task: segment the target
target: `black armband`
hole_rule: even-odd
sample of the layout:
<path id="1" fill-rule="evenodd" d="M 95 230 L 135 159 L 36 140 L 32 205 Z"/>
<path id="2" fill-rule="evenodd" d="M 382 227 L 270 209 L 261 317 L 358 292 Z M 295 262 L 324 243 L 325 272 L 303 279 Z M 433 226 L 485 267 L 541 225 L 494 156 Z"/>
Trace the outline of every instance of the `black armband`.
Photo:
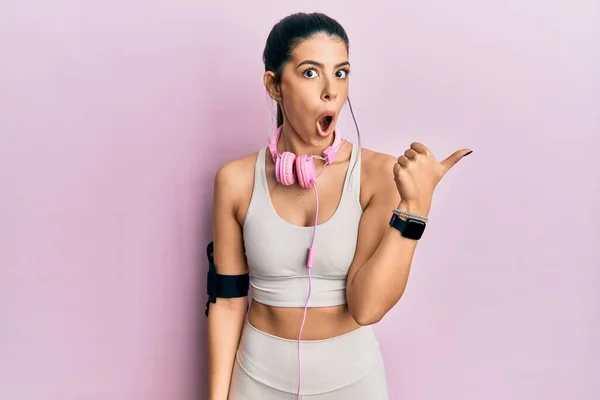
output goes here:
<path id="1" fill-rule="evenodd" d="M 213 250 L 214 246 L 213 242 L 210 242 L 207 247 L 207 254 L 209 265 L 209 269 L 207 279 L 207 288 L 208 300 L 206 304 L 206 308 L 205 315 L 208 317 L 210 303 L 216 303 L 216 298 L 236 298 L 248 296 L 249 286 L 249 273 L 238 275 L 222 275 L 217 273 L 214 263 Z"/>

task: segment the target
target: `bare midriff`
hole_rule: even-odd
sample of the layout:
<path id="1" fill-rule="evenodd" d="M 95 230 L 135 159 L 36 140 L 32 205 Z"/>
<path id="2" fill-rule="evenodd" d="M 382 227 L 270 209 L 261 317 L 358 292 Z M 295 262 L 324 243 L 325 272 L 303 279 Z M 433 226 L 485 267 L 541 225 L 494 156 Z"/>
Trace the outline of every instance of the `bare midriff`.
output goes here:
<path id="1" fill-rule="evenodd" d="M 257 329 L 271 335 L 287 339 L 297 340 L 304 314 L 304 308 L 276 307 L 269 306 L 252 300 L 248 317 L 248 322 Z M 301 340 L 320 340 L 335 337 L 353 331 L 359 327 L 349 311 L 347 305 L 340 306 L 311 308 L 306 309 L 306 318 L 302 333 Z"/>

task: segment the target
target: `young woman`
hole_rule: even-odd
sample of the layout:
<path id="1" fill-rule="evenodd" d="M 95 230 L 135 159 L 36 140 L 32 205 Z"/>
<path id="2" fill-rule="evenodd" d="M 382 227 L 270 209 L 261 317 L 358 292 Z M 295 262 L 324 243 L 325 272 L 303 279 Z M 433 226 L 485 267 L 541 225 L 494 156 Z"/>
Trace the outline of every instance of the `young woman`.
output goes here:
<path id="1" fill-rule="evenodd" d="M 259 151 L 223 165 L 217 173 L 214 188 L 214 253 L 215 279 L 236 280 L 237 297 L 215 292 L 209 315 L 210 400 L 332 399 L 353 400 L 383 400 L 388 398 L 383 360 L 371 326 L 382 318 L 400 298 L 405 288 L 414 251 L 425 227 L 435 187 L 447 170 L 471 151 L 461 149 L 439 163 L 426 146 L 415 142 L 398 158 L 361 148 L 345 140 L 335 127 L 342 109 L 348 99 L 350 66 L 348 37 L 340 24 L 326 15 L 300 13 L 286 17 L 273 27 L 264 50 L 264 84 L 269 96 L 277 102 L 277 128 L 270 143 Z M 247 316 L 247 289 L 238 284 L 249 274 L 253 299 Z"/>

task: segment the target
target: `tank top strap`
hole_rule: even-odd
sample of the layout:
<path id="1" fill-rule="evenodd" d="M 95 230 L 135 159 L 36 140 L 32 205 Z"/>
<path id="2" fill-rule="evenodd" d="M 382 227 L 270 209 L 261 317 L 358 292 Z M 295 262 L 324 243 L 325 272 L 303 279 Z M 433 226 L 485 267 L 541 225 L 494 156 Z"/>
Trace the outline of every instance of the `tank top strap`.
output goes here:
<path id="1" fill-rule="evenodd" d="M 268 184 L 266 176 L 266 162 L 267 148 L 263 146 L 258 152 L 255 166 L 254 189 L 255 194 L 262 196 L 268 195 Z M 260 200 L 265 200 L 264 198 Z"/>
<path id="2" fill-rule="evenodd" d="M 360 204 L 361 175 L 361 149 L 356 145 L 352 143 L 352 149 L 348 169 L 344 186 L 344 193 L 349 196 L 355 199 Z"/>
<path id="3" fill-rule="evenodd" d="M 262 217 L 265 215 L 264 208 L 269 206 L 270 202 L 268 190 L 268 185 L 266 177 L 266 147 L 262 147 L 257 153 L 257 155 L 254 170 L 254 181 L 252 193 L 249 206 L 246 215 L 246 220 L 251 219 L 256 214 Z"/>

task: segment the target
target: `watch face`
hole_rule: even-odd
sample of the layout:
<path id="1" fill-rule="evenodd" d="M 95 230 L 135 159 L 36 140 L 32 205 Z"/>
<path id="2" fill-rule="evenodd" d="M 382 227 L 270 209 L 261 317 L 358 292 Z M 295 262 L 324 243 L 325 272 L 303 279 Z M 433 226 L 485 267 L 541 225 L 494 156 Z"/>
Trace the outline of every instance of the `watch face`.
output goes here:
<path id="1" fill-rule="evenodd" d="M 421 221 L 412 219 L 408 219 L 404 228 L 402 235 L 408 238 L 416 239 L 416 240 L 420 239 L 424 232 L 426 224 Z"/>

